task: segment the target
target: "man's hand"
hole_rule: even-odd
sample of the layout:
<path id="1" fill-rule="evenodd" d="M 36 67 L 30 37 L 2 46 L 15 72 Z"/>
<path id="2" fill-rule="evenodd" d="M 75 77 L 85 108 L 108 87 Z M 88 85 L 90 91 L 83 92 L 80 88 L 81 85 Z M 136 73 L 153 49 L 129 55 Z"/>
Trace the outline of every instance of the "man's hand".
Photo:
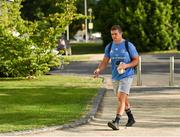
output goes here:
<path id="1" fill-rule="evenodd" d="M 106 67 L 110 59 L 110 58 L 104 56 L 103 60 L 102 61 L 99 65 L 98 67 L 94 72 L 94 78 L 98 78 L 99 75 L 101 71 L 103 71 Z"/>
<path id="2" fill-rule="evenodd" d="M 99 77 L 100 69 L 98 67 L 94 72 L 94 76 L 92 77 L 97 78 Z"/>
<path id="3" fill-rule="evenodd" d="M 120 65 L 119 63 L 118 69 L 124 69 L 124 71 L 127 67 L 128 69 L 128 64 L 122 63 Z"/>

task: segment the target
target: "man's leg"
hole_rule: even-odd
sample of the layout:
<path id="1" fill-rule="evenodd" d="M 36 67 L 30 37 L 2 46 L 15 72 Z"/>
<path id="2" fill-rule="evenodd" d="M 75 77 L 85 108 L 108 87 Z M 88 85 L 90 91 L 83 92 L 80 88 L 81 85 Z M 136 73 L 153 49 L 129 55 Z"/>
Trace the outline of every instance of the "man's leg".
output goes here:
<path id="1" fill-rule="evenodd" d="M 118 130 L 119 128 L 119 126 L 120 120 L 124 112 L 125 108 L 125 102 L 127 94 L 122 92 L 118 92 L 117 94 L 118 102 L 118 106 L 115 120 L 111 122 L 108 122 L 108 126 L 112 128 L 114 130 Z"/>
<path id="2" fill-rule="evenodd" d="M 118 113 L 121 117 L 123 115 L 125 108 L 125 103 L 127 96 L 127 94 L 123 92 L 118 92 L 117 96 L 118 98 L 118 104 L 117 115 Z"/>
<path id="3" fill-rule="evenodd" d="M 127 95 L 125 102 L 125 111 L 128 117 L 128 122 L 126 124 L 127 128 L 128 127 L 132 126 L 135 122 L 133 115 L 130 109 L 130 105 L 128 100 L 128 96 Z"/>
<path id="4" fill-rule="evenodd" d="M 114 81 L 113 84 L 113 88 L 117 96 L 118 100 L 118 106 L 115 120 L 111 121 L 113 122 L 108 122 L 108 126 L 112 128 L 113 130 L 117 130 L 119 129 L 119 125 L 121 117 L 123 114 L 126 108 L 129 108 L 128 96 L 130 91 L 130 89 L 133 79 L 133 77 L 129 77 L 125 78 L 120 81 Z M 127 113 L 128 117 L 131 117 L 132 117 L 132 115 L 130 116 L 131 112 L 131 110 L 129 113 L 129 109 Z M 125 126 L 130 126 L 133 124 L 129 125 L 125 124 L 127 125 Z M 133 125 L 135 122 L 134 120 L 134 122 Z"/>
<path id="5" fill-rule="evenodd" d="M 128 98 L 128 97 L 127 95 L 125 102 L 125 110 L 129 109 L 130 108 L 130 104 Z"/>

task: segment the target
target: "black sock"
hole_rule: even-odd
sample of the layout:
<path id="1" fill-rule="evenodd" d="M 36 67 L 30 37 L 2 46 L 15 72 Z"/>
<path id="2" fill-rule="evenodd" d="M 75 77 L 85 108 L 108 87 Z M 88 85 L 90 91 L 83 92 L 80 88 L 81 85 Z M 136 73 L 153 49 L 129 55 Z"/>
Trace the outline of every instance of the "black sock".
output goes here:
<path id="1" fill-rule="evenodd" d="M 120 119 L 121 119 L 121 115 L 117 114 L 115 120 L 115 122 L 119 123 Z"/>
<path id="2" fill-rule="evenodd" d="M 134 119 L 133 115 L 130 109 L 129 109 L 125 110 L 125 111 L 129 119 Z"/>

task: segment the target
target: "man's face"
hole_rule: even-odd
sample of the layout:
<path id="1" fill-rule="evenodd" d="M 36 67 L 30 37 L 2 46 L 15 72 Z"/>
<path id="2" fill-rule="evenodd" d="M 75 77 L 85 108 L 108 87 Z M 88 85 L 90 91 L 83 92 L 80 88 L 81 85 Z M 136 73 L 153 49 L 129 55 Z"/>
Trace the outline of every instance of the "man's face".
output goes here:
<path id="1" fill-rule="evenodd" d="M 117 30 L 111 30 L 111 35 L 114 42 L 117 43 L 121 42 L 122 38 L 122 32 L 120 32 Z"/>

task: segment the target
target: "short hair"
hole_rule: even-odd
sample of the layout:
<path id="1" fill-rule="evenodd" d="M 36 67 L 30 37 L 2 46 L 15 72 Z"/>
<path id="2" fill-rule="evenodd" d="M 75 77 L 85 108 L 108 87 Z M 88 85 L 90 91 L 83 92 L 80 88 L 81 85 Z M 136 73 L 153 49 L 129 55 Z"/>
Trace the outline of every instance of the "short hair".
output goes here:
<path id="1" fill-rule="evenodd" d="M 111 31 L 116 30 L 118 30 L 121 34 L 123 32 L 121 27 L 119 26 L 121 25 L 114 25 L 111 27 Z"/>

